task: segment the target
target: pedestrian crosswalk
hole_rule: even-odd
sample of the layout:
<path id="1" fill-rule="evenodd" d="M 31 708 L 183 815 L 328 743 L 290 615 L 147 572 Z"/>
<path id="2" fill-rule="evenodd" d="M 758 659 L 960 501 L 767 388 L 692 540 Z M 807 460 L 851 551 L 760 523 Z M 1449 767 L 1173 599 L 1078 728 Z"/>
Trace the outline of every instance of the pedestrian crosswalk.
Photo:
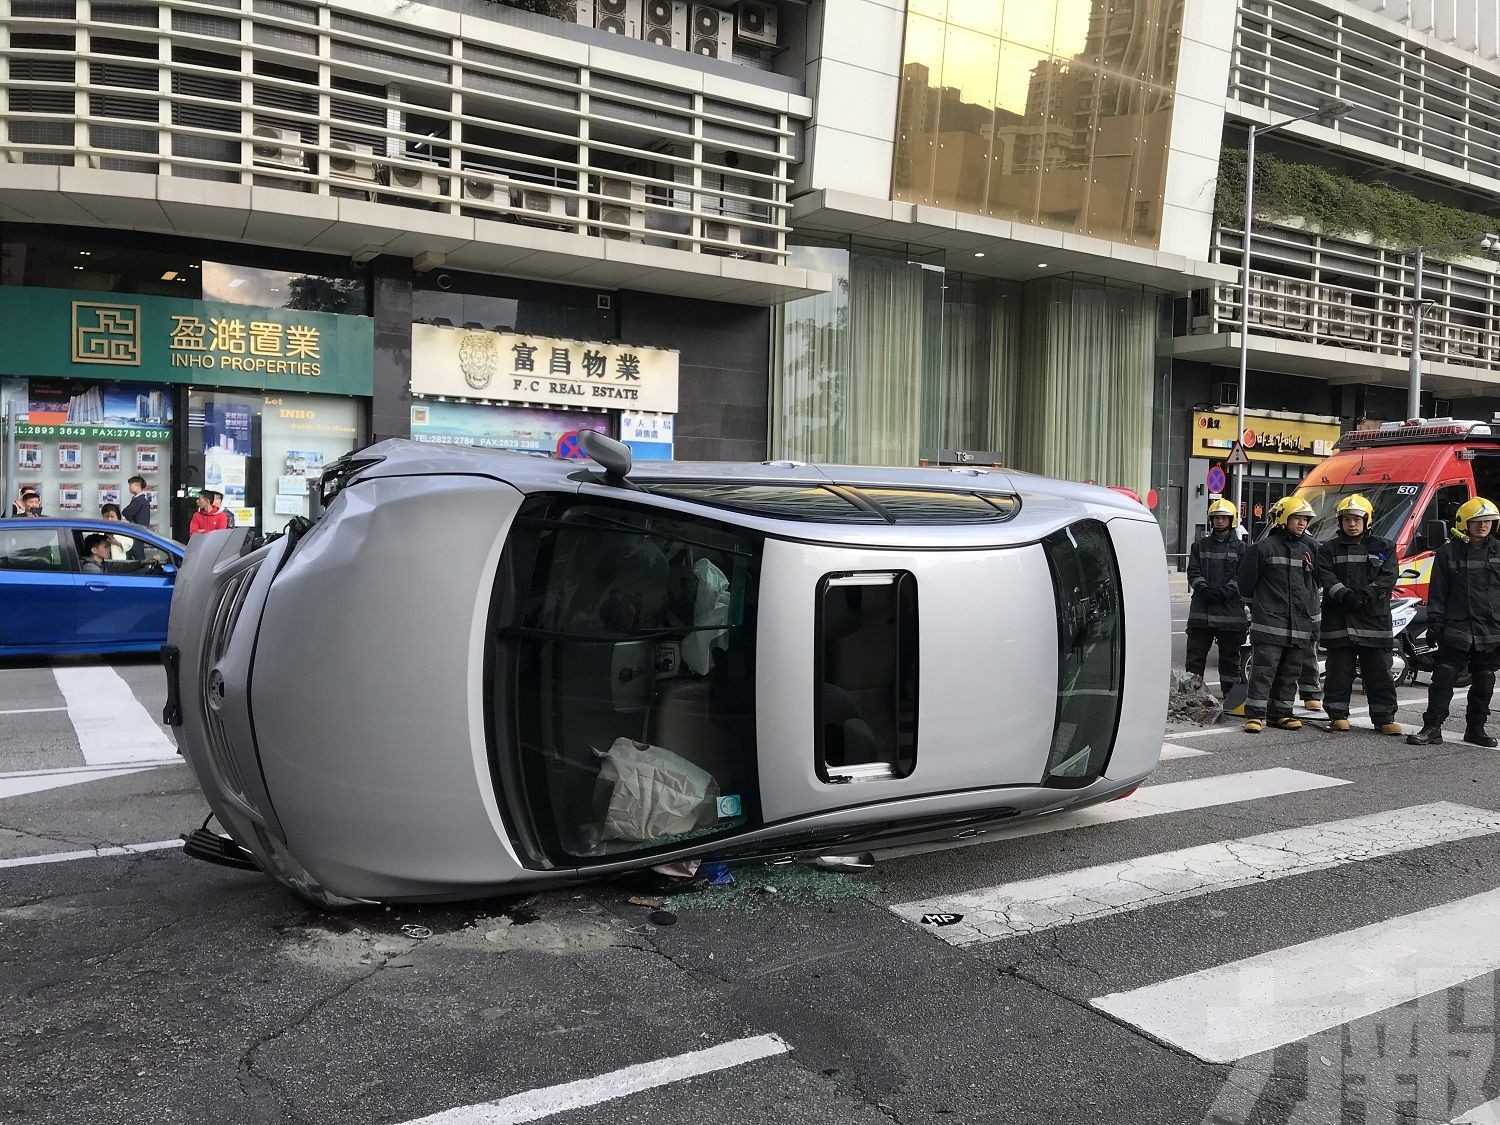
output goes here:
<path id="1" fill-rule="evenodd" d="M 1075 934 L 1078 946 L 1139 942 L 1161 956 L 1122 961 L 1118 981 L 1091 959 L 1096 975 L 1077 985 L 1080 1002 L 1145 1036 L 1210 1064 L 1233 1064 L 1327 1035 L 1427 999 L 1442 1004 L 1445 991 L 1500 973 L 1500 888 L 1472 895 L 1472 884 L 1438 902 L 1422 891 L 1422 877 L 1441 848 L 1451 857 L 1500 838 L 1500 810 L 1449 800 L 1399 801 L 1377 777 L 1364 782 L 1298 770 L 1259 770 L 1145 785 L 1127 800 L 1016 826 L 977 843 L 1112 824 L 1093 840 L 1110 840 L 1102 849 L 1063 846 L 1026 852 L 1031 877 L 890 903 L 891 912 L 953 948 L 1009 964 L 1055 947 L 1056 933 Z M 1281 947 L 1264 948 L 1277 934 L 1274 920 L 1240 947 L 1200 935 L 1179 911 L 1165 932 L 1159 920 L 1174 904 L 1198 898 L 1201 918 L 1251 910 L 1261 917 L 1284 895 L 1289 916 L 1323 889 L 1393 859 L 1408 866 L 1382 869 L 1380 907 L 1340 925 L 1337 910 L 1321 916 Z M 1215 823 L 1260 822 L 1287 826 L 1204 841 L 1199 817 L 1192 845 L 1138 856 L 1134 840 L 1160 841 L 1167 816 L 1208 809 L 1225 813 Z M 1438 1121 L 1500 1122 L 1500 1104 L 1475 1097 L 1446 1111 Z M 1163 760 L 1190 759 L 1201 769 L 1236 760 L 1178 740 L 1164 744 Z M 1307 823 L 1324 806 L 1359 813 Z M 1102 851 L 1109 862 L 1073 864 L 1070 857 Z M 1046 944 L 1018 946 L 1015 954 L 1006 943 L 1044 935 Z M 1111 927 L 1091 937 L 1085 928 L 1111 920 Z M 973 863 L 957 869 L 958 874 L 987 868 Z M 1270 1062 L 1255 1062 L 1250 1071 L 1270 1070 Z M 1229 910 L 1214 909 L 1220 894 Z M 1281 801 L 1297 802 L 1281 815 Z"/>

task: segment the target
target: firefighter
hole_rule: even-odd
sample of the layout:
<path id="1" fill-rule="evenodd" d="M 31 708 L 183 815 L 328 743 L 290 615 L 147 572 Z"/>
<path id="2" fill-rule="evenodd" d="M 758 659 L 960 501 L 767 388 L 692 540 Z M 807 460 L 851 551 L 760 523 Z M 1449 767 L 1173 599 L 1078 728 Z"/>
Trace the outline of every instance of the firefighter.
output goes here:
<path id="1" fill-rule="evenodd" d="M 1281 729 L 1298 730 L 1303 724 L 1292 715 L 1303 660 L 1309 656 L 1318 604 L 1317 545 L 1305 533 L 1313 513 L 1311 505 L 1295 494 L 1278 501 L 1272 510 L 1272 528 L 1265 537 L 1245 551 L 1236 577 L 1241 593 L 1250 602 L 1251 620 L 1252 664 L 1243 731 L 1260 734 L 1266 721 Z"/>
<path id="2" fill-rule="evenodd" d="M 1202 679 L 1210 647 L 1217 643 L 1221 691 L 1227 696 L 1232 686 L 1241 681 L 1240 653 L 1246 637 L 1248 619 L 1237 581 L 1239 565 L 1245 550 L 1245 541 L 1233 532 L 1238 517 L 1236 507 L 1229 499 L 1217 498 L 1208 505 L 1209 534 L 1193 543 L 1189 555 L 1187 574 L 1192 596 L 1186 630 L 1187 644 L 1185 667 L 1187 672 Z"/>
<path id="3" fill-rule="evenodd" d="M 1475 496 L 1459 508 L 1454 530 L 1457 537 L 1439 548 L 1434 559 L 1427 603 L 1427 635 L 1439 647 L 1421 730 L 1406 740 L 1417 746 L 1443 742 L 1442 724 L 1448 716 L 1455 682 L 1467 667 L 1473 677 L 1468 694 L 1464 742 L 1494 748 L 1498 742 L 1484 731 L 1497 672 L 1500 667 L 1500 542 L 1494 533 L 1500 510 L 1489 500 Z"/>
<path id="4" fill-rule="evenodd" d="M 1343 498 L 1334 510 L 1339 529 L 1335 538 L 1319 548 L 1319 578 L 1324 594 L 1323 640 L 1327 648 L 1327 711 L 1330 731 L 1349 731 L 1349 705 L 1357 666 L 1369 702 L 1372 721 L 1381 734 L 1400 735 L 1403 728 L 1396 722 L 1397 698 L 1392 675 L 1392 627 L 1390 598 L 1397 579 L 1397 561 L 1394 543 L 1369 532 L 1374 507 L 1366 497 L 1356 494 Z"/>

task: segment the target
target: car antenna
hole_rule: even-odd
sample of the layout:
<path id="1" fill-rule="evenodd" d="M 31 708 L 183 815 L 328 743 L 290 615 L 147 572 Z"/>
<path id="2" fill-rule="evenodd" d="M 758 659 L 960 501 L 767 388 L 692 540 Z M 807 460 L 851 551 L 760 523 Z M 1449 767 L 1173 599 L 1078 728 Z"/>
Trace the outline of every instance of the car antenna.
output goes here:
<path id="1" fill-rule="evenodd" d="M 628 486 L 627 478 L 632 468 L 633 463 L 631 450 L 627 445 L 594 430 L 584 429 L 579 432 L 579 447 L 584 454 L 605 470 L 605 483 Z"/>

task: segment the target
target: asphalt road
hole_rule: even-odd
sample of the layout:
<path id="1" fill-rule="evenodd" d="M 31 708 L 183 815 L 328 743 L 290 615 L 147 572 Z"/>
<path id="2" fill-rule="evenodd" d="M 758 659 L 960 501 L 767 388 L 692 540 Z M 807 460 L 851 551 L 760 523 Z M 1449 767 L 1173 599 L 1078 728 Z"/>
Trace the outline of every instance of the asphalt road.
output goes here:
<path id="1" fill-rule="evenodd" d="M 669 926 L 618 883 L 464 906 L 321 913 L 257 876 L 193 862 L 170 844 L 207 812 L 186 767 L 162 755 L 160 672 L 142 663 L 0 667 L 0 1122 L 51 1123 L 470 1123 L 933 1122 L 1289 1123 L 1496 1120 L 1467 1114 L 1500 1095 L 1495 1053 L 1496 970 L 1500 968 L 1500 755 L 1456 742 L 1420 749 L 1366 730 L 1241 733 L 1233 726 L 1171 732 L 1169 758 L 1135 797 L 941 849 L 897 849 L 866 873 L 740 867 L 736 887 L 671 900 Z M 1404 689 L 1403 722 L 1413 723 L 1422 692 Z M 99 699 L 124 716 L 100 735 Z"/>

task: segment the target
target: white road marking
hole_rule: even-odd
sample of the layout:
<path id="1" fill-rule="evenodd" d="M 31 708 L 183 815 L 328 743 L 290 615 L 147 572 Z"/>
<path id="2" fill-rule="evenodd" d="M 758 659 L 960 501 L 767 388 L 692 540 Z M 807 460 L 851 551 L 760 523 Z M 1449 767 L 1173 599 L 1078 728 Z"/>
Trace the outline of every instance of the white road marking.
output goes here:
<path id="1" fill-rule="evenodd" d="M 1500 970 L 1500 943 L 1493 938 L 1500 926 L 1500 889 L 1129 991 L 1095 998 L 1091 1005 L 1209 1063 L 1231 1063 Z"/>
<path id="2" fill-rule="evenodd" d="M 126 682 L 109 666 L 54 667 L 53 672 L 64 698 L 85 762 L 90 765 L 131 763 L 172 758 L 177 748 L 137 699 Z"/>
<path id="3" fill-rule="evenodd" d="M 183 841 L 179 839 L 118 846 L 109 846 L 77 851 L 8 858 L 0 858 L 0 869 L 12 868 L 133 854 L 137 854 L 183 847 Z"/>
<path id="4" fill-rule="evenodd" d="M 4 716 L 24 714 L 49 713 L 66 711 L 68 707 L 57 707 L 23 708 L 18 709 L 0 710 L 0 716 Z"/>
<path id="5" fill-rule="evenodd" d="M 1500 1125 L 1500 1097 L 1473 1109 L 1452 1121 L 1449 1125 Z"/>
<path id="6" fill-rule="evenodd" d="M 1129 797 L 1074 811 L 1046 815 L 965 839 L 899 846 L 875 851 L 876 857 L 895 858 L 1071 829 L 1209 807 L 1349 784 L 1345 780 L 1284 768 L 1272 768 L 1172 783 L 1144 786 Z"/>
<path id="7" fill-rule="evenodd" d="M 613 1100 L 652 1088 L 789 1052 L 792 1048 L 778 1036 L 769 1034 L 728 1042 L 710 1048 L 623 1068 L 592 1078 L 532 1090 L 482 1104 L 459 1107 L 410 1121 L 404 1125 L 516 1125 Z"/>
<path id="8" fill-rule="evenodd" d="M 916 924 L 927 914 L 962 915 L 962 920 L 942 927 L 924 927 L 949 944 L 963 946 L 986 943 L 1102 917 L 1144 909 L 1217 891 L 1276 880 L 1345 864 L 1500 832 L 1500 812 L 1441 802 L 1427 804 L 1177 850 L 933 899 L 891 905 L 890 910 Z"/>
<path id="9" fill-rule="evenodd" d="M 1208 751 L 1172 743 L 1164 742 L 1161 749 L 1160 760 L 1164 761 L 1208 754 Z"/>
<path id="10" fill-rule="evenodd" d="M 134 765 L 121 767 L 65 770 L 52 770 L 0 775 L 0 800 L 7 798 L 75 785 L 98 780 L 150 771 L 158 767 L 151 765 Z"/>

